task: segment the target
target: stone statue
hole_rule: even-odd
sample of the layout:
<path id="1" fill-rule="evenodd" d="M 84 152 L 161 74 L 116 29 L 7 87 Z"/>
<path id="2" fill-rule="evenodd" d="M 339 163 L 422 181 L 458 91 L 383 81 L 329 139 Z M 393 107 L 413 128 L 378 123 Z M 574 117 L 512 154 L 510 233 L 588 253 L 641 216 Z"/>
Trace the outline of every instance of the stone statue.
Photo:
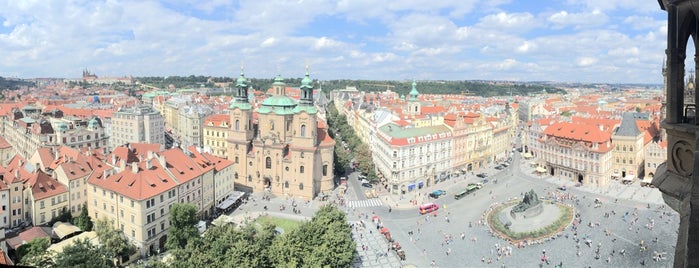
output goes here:
<path id="1" fill-rule="evenodd" d="M 523 199 L 519 204 L 512 208 L 512 212 L 519 213 L 519 212 L 523 212 L 530 208 L 534 207 L 539 204 L 541 203 L 536 193 L 533 190 L 533 189 L 526 193 Z"/>

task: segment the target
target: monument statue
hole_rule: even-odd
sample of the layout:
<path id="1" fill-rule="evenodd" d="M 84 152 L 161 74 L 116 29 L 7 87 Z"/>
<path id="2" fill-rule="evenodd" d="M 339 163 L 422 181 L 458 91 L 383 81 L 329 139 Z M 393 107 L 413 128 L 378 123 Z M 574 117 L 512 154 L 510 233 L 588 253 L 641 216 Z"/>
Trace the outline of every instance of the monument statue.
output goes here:
<path id="1" fill-rule="evenodd" d="M 533 190 L 533 189 L 526 193 L 523 199 L 519 204 L 512 208 L 512 212 L 518 213 L 526 211 L 526 210 L 534 207 L 541 203 L 536 193 Z"/>

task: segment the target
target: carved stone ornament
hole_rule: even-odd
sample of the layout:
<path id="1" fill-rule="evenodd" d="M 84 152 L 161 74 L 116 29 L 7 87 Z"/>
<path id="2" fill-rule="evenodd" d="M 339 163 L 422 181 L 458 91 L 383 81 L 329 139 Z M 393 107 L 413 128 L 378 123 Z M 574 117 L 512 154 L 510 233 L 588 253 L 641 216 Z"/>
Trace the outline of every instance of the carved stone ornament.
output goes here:
<path id="1" fill-rule="evenodd" d="M 686 141 L 681 140 L 675 143 L 672 147 L 672 156 L 671 158 L 673 167 L 677 173 L 683 176 L 688 176 L 692 174 L 693 170 L 694 158 L 694 154 L 693 149 L 690 144 Z"/>

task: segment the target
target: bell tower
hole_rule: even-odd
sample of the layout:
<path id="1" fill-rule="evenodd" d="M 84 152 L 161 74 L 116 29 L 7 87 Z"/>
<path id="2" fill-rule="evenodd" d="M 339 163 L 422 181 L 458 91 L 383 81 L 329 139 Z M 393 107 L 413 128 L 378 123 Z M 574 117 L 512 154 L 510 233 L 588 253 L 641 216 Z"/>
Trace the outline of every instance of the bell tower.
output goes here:
<path id="1" fill-rule="evenodd" d="M 664 71 L 666 84 L 665 104 L 666 116 L 660 126 L 666 130 L 668 144 L 667 149 L 667 159 L 666 163 L 658 167 L 652 182 L 663 193 L 663 201 L 680 214 L 680 221 L 674 259 L 674 267 L 699 267 L 699 209 L 699 173 L 694 171 L 695 167 L 699 167 L 699 119 L 696 115 L 699 95 L 695 94 L 685 94 L 685 61 L 688 42 L 689 38 L 695 38 L 699 33 L 699 0 L 659 0 L 660 7 L 668 13 L 667 49 L 666 50 L 667 64 Z M 695 42 L 694 49 L 695 72 L 699 61 L 699 57 L 696 53 L 698 47 Z M 694 86 L 697 81 L 691 81 Z"/>
<path id="2" fill-rule="evenodd" d="M 234 99 L 229 106 L 230 118 L 230 128 L 227 140 L 228 146 L 228 159 L 233 162 L 235 172 L 234 177 L 237 178 L 245 179 L 250 175 L 248 171 L 247 165 L 244 164 L 248 162 L 248 153 L 251 148 L 251 140 L 253 139 L 255 131 L 252 120 L 253 109 L 248 99 L 248 82 L 244 75 L 243 69 L 241 66 L 241 72 L 239 77 L 236 81 Z"/>

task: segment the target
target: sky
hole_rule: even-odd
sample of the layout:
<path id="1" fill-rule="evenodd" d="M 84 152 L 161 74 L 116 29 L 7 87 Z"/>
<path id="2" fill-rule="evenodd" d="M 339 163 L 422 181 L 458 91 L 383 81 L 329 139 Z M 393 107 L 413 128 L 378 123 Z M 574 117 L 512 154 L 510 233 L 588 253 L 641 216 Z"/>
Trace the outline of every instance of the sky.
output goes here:
<path id="1" fill-rule="evenodd" d="M 307 66 L 313 79 L 440 80 L 492 80 L 662 84 L 661 70 L 666 46 L 667 13 L 660 8 L 656 0 L 419 0 L 295 0 L 174 0 L 168 1 L 130 0 L 0 0 L 0 76 L 25 78 L 46 77 L 79 78 L 85 68 L 101 77 L 197 75 L 214 76 L 238 76 L 243 66 L 246 77 L 271 78 L 279 74 L 285 77 L 303 77 Z"/>

